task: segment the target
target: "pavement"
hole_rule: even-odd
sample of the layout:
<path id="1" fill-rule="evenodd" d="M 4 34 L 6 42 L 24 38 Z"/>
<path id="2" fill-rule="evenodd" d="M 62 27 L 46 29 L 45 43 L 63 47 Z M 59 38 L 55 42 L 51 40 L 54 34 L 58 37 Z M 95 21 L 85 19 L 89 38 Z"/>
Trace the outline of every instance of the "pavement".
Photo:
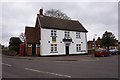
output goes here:
<path id="1" fill-rule="evenodd" d="M 64 56 L 47 56 L 49 57 L 41 56 L 42 57 L 34 56 L 35 57 L 31 56 L 10 56 L 2 55 L 10 58 L 22 59 L 33 60 L 41 60 L 54 61 L 87 61 L 85 60 L 90 61 L 98 60 L 98 58 L 96 57 L 93 56 L 95 55 L 72 55 L 68 56 L 70 55 Z"/>

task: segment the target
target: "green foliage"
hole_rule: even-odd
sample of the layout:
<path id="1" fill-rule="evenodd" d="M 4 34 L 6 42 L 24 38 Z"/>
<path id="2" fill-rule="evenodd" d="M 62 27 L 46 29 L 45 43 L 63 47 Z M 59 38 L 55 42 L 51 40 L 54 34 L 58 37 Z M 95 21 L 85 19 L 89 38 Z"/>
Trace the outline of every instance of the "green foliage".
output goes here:
<path id="1" fill-rule="evenodd" d="M 115 46 L 115 45 L 117 41 L 115 38 L 114 34 L 110 33 L 112 32 L 107 32 L 107 31 L 103 34 L 102 38 L 101 45 L 105 47 L 107 47 L 108 51 L 109 50 L 109 46 Z"/>
<path id="2" fill-rule="evenodd" d="M 12 50 L 18 52 L 19 50 L 19 44 L 21 44 L 22 43 L 19 37 L 11 37 L 9 41 L 9 50 Z"/>

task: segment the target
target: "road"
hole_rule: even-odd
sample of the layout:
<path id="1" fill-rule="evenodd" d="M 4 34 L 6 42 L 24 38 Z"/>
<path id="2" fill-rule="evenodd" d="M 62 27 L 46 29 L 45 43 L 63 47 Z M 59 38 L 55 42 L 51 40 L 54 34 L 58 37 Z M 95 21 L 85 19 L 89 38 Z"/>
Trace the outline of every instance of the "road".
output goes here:
<path id="1" fill-rule="evenodd" d="M 63 61 L 51 60 L 53 61 L 45 60 L 39 60 L 33 59 L 35 60 L 27 59 L 21 59 L 11 58 L 4 56 L 2 58 L 2 77 L 5 78 L 118 78 L 118 55 L 114 55 L 114 56 L 107 57 L 97 58 L 94 60 L 90 60 L 72 61 Z M 89 57 L 88 55 L 87 57 Z M 94 56 L 93 58 L 95 58 Z"/>

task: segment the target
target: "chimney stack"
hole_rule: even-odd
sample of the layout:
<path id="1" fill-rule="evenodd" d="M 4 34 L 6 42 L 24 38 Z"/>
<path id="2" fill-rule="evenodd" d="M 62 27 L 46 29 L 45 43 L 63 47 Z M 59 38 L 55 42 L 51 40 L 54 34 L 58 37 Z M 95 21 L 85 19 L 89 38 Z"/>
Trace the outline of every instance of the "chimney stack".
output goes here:
<path id="1" fill-rule="evenodd" d="M 40 15 L 43 15 L 43 9 L 40 9 L 39 12 Z"/>

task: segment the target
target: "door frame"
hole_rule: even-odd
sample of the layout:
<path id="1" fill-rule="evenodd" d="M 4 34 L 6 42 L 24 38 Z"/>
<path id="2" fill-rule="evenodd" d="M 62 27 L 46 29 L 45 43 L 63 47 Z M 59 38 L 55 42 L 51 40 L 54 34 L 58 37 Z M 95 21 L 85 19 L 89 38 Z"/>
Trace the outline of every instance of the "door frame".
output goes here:
<path id="1" fill-rule="evenodd" d="M 65 45 L 65 51 L 66 55 L 69 55 L 69 45 Z"/>

